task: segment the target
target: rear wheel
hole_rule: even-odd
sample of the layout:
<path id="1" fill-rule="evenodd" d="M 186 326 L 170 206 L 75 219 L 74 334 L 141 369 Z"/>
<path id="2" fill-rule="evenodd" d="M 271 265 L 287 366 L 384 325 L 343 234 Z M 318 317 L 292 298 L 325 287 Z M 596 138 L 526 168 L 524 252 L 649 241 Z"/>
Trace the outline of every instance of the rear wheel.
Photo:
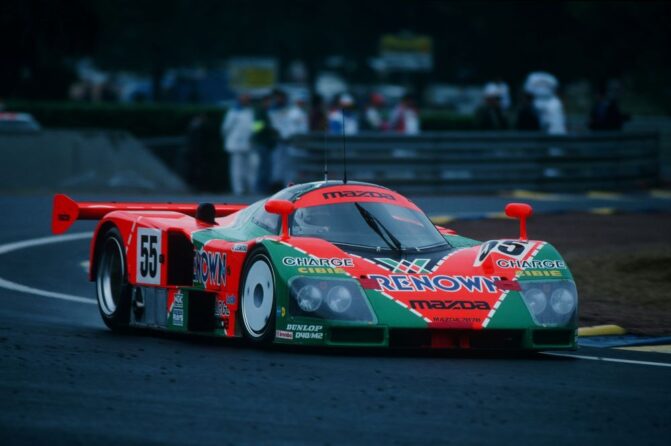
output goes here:
<path id="1" fill-rule="evenodd" d="M 127 281 L 127 263 L 122 240 L 119 232 L 115 227 L 105 233 L 102 244 L 99 249 L 97 260 L 96 279 L 96 291 L 99 310 L 104 323 L 112 330 L 122 330 L 128 328 L 130 316 L 131 289 Z"/>
<path id="2" fill-rule="evenodd" d="M 262 342 L 269 343 L 274 339 L 276 303 L 275 282 L 275 276 L 272 264 L 266 250 L 261 248 L 251 253 L 245 265 L 240 292 L 240 313 L 242 321 L 241 328 L 245 338 L 254 342 Z"/>

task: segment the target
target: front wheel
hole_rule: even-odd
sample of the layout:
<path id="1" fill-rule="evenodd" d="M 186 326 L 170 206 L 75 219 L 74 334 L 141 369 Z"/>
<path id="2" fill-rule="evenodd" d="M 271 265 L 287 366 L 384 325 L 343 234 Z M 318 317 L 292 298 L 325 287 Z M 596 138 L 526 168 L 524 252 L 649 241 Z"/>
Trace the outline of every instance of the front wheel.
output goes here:
<path id="1" fill-rule="evenodd" d="M 104 322 L 110 329 L 119 331 L 128 328 L 130 316 L 131 289 L 127 281 L 127 263 L 122 240 L 119 232 L 115 227 L 105 233 L 97 259 L 96 282 L 96 289 L 99 311 Z"/>
<path id="2" fill-rule="evenodd" d="M 254 342 L 260 342 L 269 343 L 274 339 L 276 299 L 275 286 L 275 277 L 273 267 L 266 249 L 260 248 L 251 253 L 245 264 L 244 272 L 242 277 L 240 293 L 241 298 L 240 307 L 240 312 L 242 320 L 241 328 L 245 338 Z"/>

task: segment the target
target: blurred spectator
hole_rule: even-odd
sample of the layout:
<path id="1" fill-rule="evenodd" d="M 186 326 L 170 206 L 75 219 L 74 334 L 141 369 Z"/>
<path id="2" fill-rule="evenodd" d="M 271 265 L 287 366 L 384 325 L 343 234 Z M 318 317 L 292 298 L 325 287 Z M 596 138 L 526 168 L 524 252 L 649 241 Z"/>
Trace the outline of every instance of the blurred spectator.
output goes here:
<path id="1" fill-rule="evenodd" d="M 329 113 L 328 120 L 329 133 L 339 135 L 343 134 L 343 122 L 344 124 L 344 133 L 347 135 L 354 135 L 358 133 L 359 127 L 358 118 L 354 106 L 354 100 L 349 94 L 345 93 L 340 96 L 340 97 L 335 108 Z"/>
<path id="2" fill-rule="evenodd" d="M 290 107 L 288 114 L 289 124 L 291 128 L 291 135 L 308 133 L 309 129 L 309 120 L 307 112 L 305 110 L 305 100 L 299 97 L 294 103 L 292 107 Z"/>
<path id="3" fill-rule="evenodd" d="M 508 84 L 499 77 L 493 84 L 496 86 L 499 92 L 500 101 L 501 109 L 505 112 L 510 109 L 511 105 L 511 101 L 510 90 Z"/>
<path id="4" fill-rule="evenodd" d="M 273 105 L 269 111 L 269 115 L 274 128 L 276 129 L 279 134 L 281 140 L 287 140 L 290 136 L 292 132 L 292 127 L 290 121 L 290 107 L 289 107 L 287 94 L 282 90 L 276 89 L 273 93 Z"/>
<path id="5" fill-rule="evenodd" d="M 489 83 L 485 85 L 483 94 L 484 98 L 484 103 L 476 112 L 475 119 L 477 128 L 483 130 L 504 130 L 508 129 L 508 122 L 501 106 L 501 92 L 495 83 Z"/>
<path id="6" fill-rule="evenodd" d="M 401 100 L 391 113 L 389 124 L 389 128 L 393 131 L 399 132 L 406 135 L 416 135 L 420 133 L 420 123 L 419 114 L 414 99 L 411 94 L 406 94 Z"/>
<path id="7" fill-rule="evenodd" d="M 387 124 L 383 116 L 385 101 L 384 96 L 379 93 L 372 93 L 368 104 L 366 107 L 364 114 L 363 128 L 366 130 L 379 131 L 383 131 L 387 129 Z"/>
<path id="8" fill-rule="evenodd" d="M 534 98 L 534 107 L 538 114 L 541 130 L 549 134 L 566 134 L 566 122 L 562 103 L 557 94 L 559 83 L 554 75 L 544 72 L 531 72 L 527 78 L 524 88 L 525 92 L 531 94 Z"/>
<path id="9" fill-rule="evenodd" d="M 254 113 L 250 105 L 250 97 L 246 94 L 241 94 L 235 106 L 228 110 L 221 126 L 221 134 L 224 141 L 225 149 L 229 154 L 229 166 L 231 187 L 234 194 L 239 195 L 253 192 L 255 184 L 258 165 L 256 153 L 252 150 L 251 139 L 253 133 Z"/>
<path id="10" fill-rule="evenodd" d="M 324 108 L 323 98 L 320 94 L 315 94 L 312 98 L 309 116 L 309 127 L 310 131 L 317 132 L 321 132 L 326 130 L 327 124 L 327 117 Z"/>
<path id="11" fill-rule="evenodd" d="M 521 104 L 517 114 L 516 129 L 522 131 L 539 131 L 541 127 L 537 112 L 534 106 L 534 98 L 530 93 L 524 92 Z"/>
<path id="12" fill-rule="evenodd" d="M 258 174 L 256 180 L 255 192 L 264 194 L 270 191 L 272 152 L 278 143 L 279 135 L 277 131 L 274 127 L 270 118 L 270 114 L 273 104 L 273 95 L 267 95 L 262 98 L 260 107 L 255 111 L 254 132 L 253 140 L 259 162 Z"/>
<path id="13" fill-rule="evenodd" d="M 621 113 L 618 102 L 619 90 L 619 84 L 616 82 L 611 82 L 607 87 L 604 82 L 599 86 L 595 103 L 590 114 L 589 128 L 592 130 L 621 130 L 625 122 L 630 119 L 630 115 Z"/>
<path id="14" fill-rule="evenodd" d="M 289 147 L 289 138 L 294 134 L 294 129 L 291 120 L 287 94 L 282 90 L 278 89 L 274 91 L 274 103 L 269 113 L 272 124 L 278 134 L 279 138 L 276 146 L 272 153 L 272 161 L 271 184 L 273 190 L 278 190 L 285 187 L 289 176 L 287 159 Z"/>

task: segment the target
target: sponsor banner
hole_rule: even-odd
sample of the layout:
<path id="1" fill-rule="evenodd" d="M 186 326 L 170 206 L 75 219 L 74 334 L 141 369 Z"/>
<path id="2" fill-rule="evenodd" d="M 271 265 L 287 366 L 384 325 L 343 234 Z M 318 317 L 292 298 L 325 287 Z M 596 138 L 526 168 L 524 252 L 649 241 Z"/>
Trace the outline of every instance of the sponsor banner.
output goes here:
<path id="1" fill-rule="evenodd" d="M 282 260 L 283 265 L 293 267 L 329 267 L 333 268 L 354 267 L 353 258 L 327 258 L 305 257 L 284 257 Z"/>
<path id="2" fill-rule="evenodd" d="M 383 291 L 402 292 L 458 292 L 462 291 L 484 293 L 496 293 L 498 292 L 495 282 L 500 279 L 496 277 L 476 276 L 460 276 L 438 275 L 433 276 L 425 275 L 416 275 L 394 274 L 387 276 L 371 274 L 368 277 L 377 281 L 379 286 Z"/>
<path id="3" fill-rule="evenodd" d="M 281 330 L 276 330 L 276 338 L 281 339 L 289 340 L 293 340 L 293 332 L 289 331 Z"/>
<path id="4" fill-rule="evenodd" d="M 183 327 L 184 325 L 184 313 L 183 300 L 184 296 L 181 290 L 175 292 L 171 311 L 172 315 L 172 326 Z"/>
<path id="5" fill-rule="evenodd" d="M 234 252 L 240 252 L 244 253 L 247 252 L 248 246 L 247 248 L 247 244 L 243 243 L 237 243 L 233 245 L 231 250 Z"/>
<path id="6" fill-rule="evenodd" d="M 500 259 L 496 261 L 496 265 L 500 268 L 509 269 L 509 268 L 536 269 L 565 269 L 566 267 L 565 262 L 561 260 L 520 260 Z"/>
<path id="7" fill-rule="evenodd" d="M 345 191 L 331 191 L 322 193 L 323 198 L 327 200 L 331 199 L 344 198 L 377 198 L 395 201 L 395 197 L 391 194 L 377 191 L 367 191 L 347 190 Z"/>
<path id="8" fill-rule="evenodd" d="M 205 286 L 218 287 L 225 286 L 226 282 L 226 273 L 227 259 L 225 253 L 206 251 L 208 250 L 199 250 L 194 253 L 193 276 L 193 282 Z"/>
<path id="9" fill-rule="evenodd" d="M 474 317 L 446 317 L 439 316 L 431 318 L 433 323 L 444 323 L 448 324 L 457 323 L 457 324 L 462 323 L 471 324 L 476 323 L 480 323 L 484 320 L 482 318 Z"/>
<path id="10" fill-rule="evenodd" d="M 418 299 L 409 301 L 411 309 L 424 310 L 490 310 L 491 308 L 490 304 L 485 301 L 452 300 L 423 300 Z"/>
<path id="11" fill-rule="evenodd" d="M 322 325 L 304 324 L 288 324 L 286 328 L 292 332 L 295 339 L 318 340 L 323 340 L 324 334 Z"/>
<path id="12" fill-rule="evenodd" d="M 522 270 L 517 272 L 516 275 L 518 277 L 562 277 L 563 275 L 561 270 L 555 270 Z"/>
<path id="13" fill-rule="evenodd" d="M 320 267 L 315 268 L 311 267 L 301 267 L 297 268 L 298 273 L 307 274 L 346 274 L 345 270 L 341 268 L 334 268 L 326 267 L 328 268 Z"/>
<path id="14" fill-rule="evenodd" d="M 227 305 L 226 304 L 223 300 L 217 300 L 215 304 L 215 315 L 217 318 L 228 317 L 230 316 L 230 312 Z"/>

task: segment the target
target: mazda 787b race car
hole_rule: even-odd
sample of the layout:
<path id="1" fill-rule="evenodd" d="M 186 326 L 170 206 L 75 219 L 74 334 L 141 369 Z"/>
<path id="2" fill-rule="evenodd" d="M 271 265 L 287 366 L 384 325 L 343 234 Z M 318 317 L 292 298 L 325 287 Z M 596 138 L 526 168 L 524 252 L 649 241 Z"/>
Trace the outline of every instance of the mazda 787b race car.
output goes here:
<path id="1" fill-rule="evenodd" d="M 126 203 L 78 203 L 63 195 L 54 196 L 52 232 L 63 233 L 78 219 L 99 219 L 91 244 L 89 278 L 96 283 L 97 302 L 103 322 L 114 331 L 134 327 L 225 337 L 243 337 L 252 342 L 320 346 L 470 349 L 518 349 L 539 350 L 576 349 L 577 291 L 570 272 L 561 256 L 550 243 L 526 239 L 526 220 L 532 212 L 527 204 L 511 203 L 505 208 L 508 216 L 520 219 L 520 237 L 479 242 L 433 224 L 411 200 L 387 188 L 360 182 L 325 181 L 290 186 L 270 197 L 249 205 Z"/>

